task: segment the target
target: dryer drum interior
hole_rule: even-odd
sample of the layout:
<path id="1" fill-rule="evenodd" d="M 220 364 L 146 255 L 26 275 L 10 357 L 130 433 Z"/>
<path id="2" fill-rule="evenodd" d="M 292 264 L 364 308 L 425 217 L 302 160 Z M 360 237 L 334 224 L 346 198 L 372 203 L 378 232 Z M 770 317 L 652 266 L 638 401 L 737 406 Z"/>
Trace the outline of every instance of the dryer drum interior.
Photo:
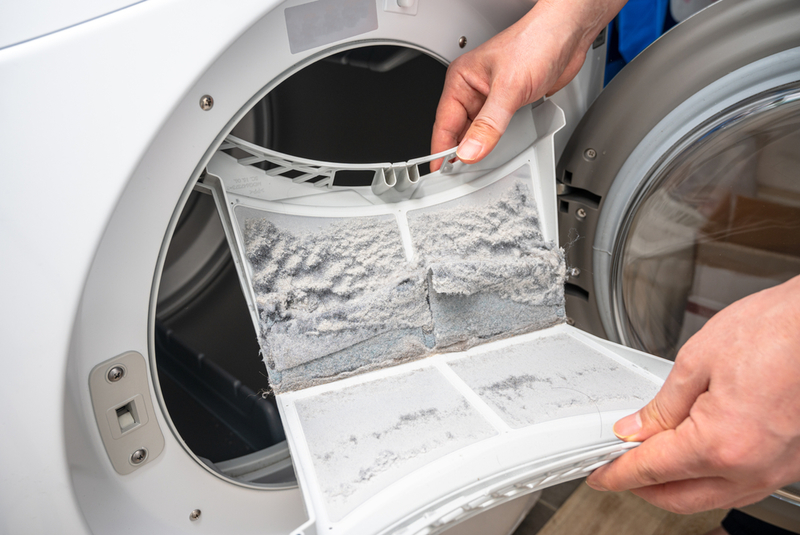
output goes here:
<path id="1" fill-rule="evenodd" d="M 193 191 L 182 212 L 167 252 L 159 291 L 156 318 L 156 359 L 162 395 L 175 427 L 188 448 L 205 463 L 242 484 L 267 486 L 295 484 L 285 440 L 257 340 L 216 206 L 208 190 Z M 381 161 L 405 161 L 428 153 L 434 114 L 444 81 L 445 65 L 423 52 L 399 46 L 375 45 L 345 51 L 312 63 L 283 81 L 262 98 L 232 130 L 232 135 L 256 145 L 301 158 L 362 163 Z M 355 172 L 337 174 L 336 186 L 369 186 L 372 177 Z M 230 149 L 225 152 L 241 158 L 242 150 Z M 255 165 L 267 169 L 268 161 Z"/>

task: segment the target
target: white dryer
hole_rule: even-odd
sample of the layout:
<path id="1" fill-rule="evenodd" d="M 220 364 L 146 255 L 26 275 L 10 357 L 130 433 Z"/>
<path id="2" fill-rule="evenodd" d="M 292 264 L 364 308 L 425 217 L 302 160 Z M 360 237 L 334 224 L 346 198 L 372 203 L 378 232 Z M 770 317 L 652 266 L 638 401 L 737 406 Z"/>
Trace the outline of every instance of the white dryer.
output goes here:
<path id="1" fill-rule="evenodd" d="M 415 359 L 336 381 L 271 395 L 258 352 L 265 349 L 260 303 L 239 214 L 259 208 L 271 219 L 392 217 L 401 222 L 457 204 L 492 199 L 495 186 L 526 180 L 541 217 L 541 236 L 567 248 L 566 312 L 553 308 L 560 321 L 664 357 L 680 338 L 672 325 L 654 335 L 628 318 L 644 318 L 657 327 L 674 311 L 713 308 L 705 293 L 691 301 L 695 280 L 701 293 L 705 252 L 693 246 L 700 231 L 717 221 L 719 201 L 687 208 L 671 190 L 693 199 L 707 184 L 670 171 L 699 157 L 742 151 L 741 167 L 763 169 L 753 183 L 724 184 L 728 191 L 783 203 L 794 186 L 779 176 L 796 152 L 777 142 L 797 132 L 795 86 L 800 78 L 800 8 L 790 1 L 725 0 L 686 22 L 645 52 L 606 90 L 571 137 L 601 87 L 605 41 L 598 39 L 577 79 L 552 99 L 521 110 L 495 153 L 482 165 L 425 176 L 425 113 L 435 105 L 444 65 L 511 24 L 531 6 L 524 2 L 345 0 L 214 3 L 151 0 L 103 5 L 87 2 L 66 13 L 53 1 L 1 8 L 4 32 L 0 58 L 1 168 L 8 184 L 2 203 L 3 339 L 6 456 L 2 462 L 2 528 L 9 533 L 88 532 L 432 533 L 462 529 L 481 515 L 498 515 L 497 534 L 510 531 L 537 489 L 582 475 L 625 450 L 610 431 L 614 418 L 638 408 L 646 399 L 616 399 L 613 388 L 564 402 L 584 408 L 544 421 L 509 420 L 482 395 L 486 351 L 523 352 L 522 360 L 506 362 L 508 374 L 522 374 L 532 345 L 565 340 L 608 365 L 607 376 L 654 389 L 669 371 L 669 363 L 560 325 L 508 339 L 493 332 L 473 348 Z M 372 418 L 407 406 L 422 415 L 451 405 L 458 445 L 384 478 L 370 475 L 353 491 L 331 492 L 346 464 L 322 465 L 321 443 L 336 453 L 349 429 L 374 436 Z M 690 278 L 678 281 L 687 298 L 644 315 L 630 314 L 646 281 L 658 281 L 660 262 L 681 264 Z M 414 258 L 413 226 L 398 224 L 401 256 Z M 664 234 L 664 247 L 643 251 L 649 217 Z M 410 396 L 382 402 L 388 384 L 409 383 Z M 794 252 L 767 248 L 785 277 Z M 456 397 L 433 396 L 430 408 L 426 394 L 452 388 Z M 424 434 L 451 425 L 438 419 Z M 386 466 L 396 460 L 368 449 Z M 726 251 L 753 243 L 722 243 Z M 782 135 L 765 128 L 778 120 Z"/>

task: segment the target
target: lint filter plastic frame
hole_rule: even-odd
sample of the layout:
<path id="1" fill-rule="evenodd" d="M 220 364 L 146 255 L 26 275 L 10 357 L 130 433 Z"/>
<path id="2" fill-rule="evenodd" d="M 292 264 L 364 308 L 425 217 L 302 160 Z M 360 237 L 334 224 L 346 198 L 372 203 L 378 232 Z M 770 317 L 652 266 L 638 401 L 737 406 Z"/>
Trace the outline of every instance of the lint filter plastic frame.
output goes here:
<path id="1" fill-rule="evenodd" d="M 584 476 L 638 444 L 621 442 L 612 432 L 614 422 L 644 406 L 664 383 L 673 363 L 596 337 L 564 323 L 540 330 L 486 343 L 461 352 L 443 353 L 275 396 L 309 518 L 293 535 L 333 534 L 374 534 L 433 535 L 488 508 L 528 493 Z M 535 142 L 502 165 L 489 169 L 453 162 L 455 149 L 409 162 L 348 165 L 290 157 L 230 136 L 209 163 L 203 184 L 217 201 L 256 330 L 260 330 L 251 270 L 245 255 L 242 212 L 254 211 L 314 218 L 332 218 L 389 215 L 396 217 L 405 248 L 412 248 L 406 215 L 410 210 L 435 210 L 438 205 L 469 196 L 480 196 L 492 185 L 511 176 L 528 181 L 538 210 L 544 240 L 558 243 L 553 135 L 564 125 L 564 113 L 547 99 L 518 111 L 514 120 L 532 122 Z M 334 175 L 343 169 L 372 173 L 372 187 L 336 188 Z M 446 164 L 442 170 L 420 177 L 419 165 L 443 156 Z M 252 166 L 263 160 L 272 164 L 267 171 Z M 237 148 L 237 158 L 221 151 Z"/>

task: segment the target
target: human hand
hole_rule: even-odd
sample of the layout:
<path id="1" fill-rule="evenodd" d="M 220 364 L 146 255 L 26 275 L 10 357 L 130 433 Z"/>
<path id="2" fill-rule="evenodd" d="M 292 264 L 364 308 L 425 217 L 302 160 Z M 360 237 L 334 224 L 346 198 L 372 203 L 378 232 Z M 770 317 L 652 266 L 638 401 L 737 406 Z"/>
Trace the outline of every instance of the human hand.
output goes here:
<path id="1" fill-rule="evenodd" d="M 629 489 L 652 504 L 677 513 L 691 513 L 717 508 L 741 507 L 764 498 L 782 486 L 800 480 L 800 276 L 787 282 L 747 297 L 717 313 L 679 352 L 674 367 L 661 390 L 647 407 L 615 423 L 614 432 L 625 441 L 644 441 L 641 445 L 591 474 L 586 483 L 598 490 L 620 491 Z"/>
<path id="2" fill-rule="evenodd" d="M 562 88 L 577 74 L 584 62 L 587 50 L 599 33 L 623 6 L 626 0 L 540 0 L 528 13 L 516 23 L 477 48 L 455 60 L 448 69 L 443 92 L 437 109 L 431 144 L 432 154 L 449 149 L 458 144 L 457 157 L 464 162 L 473 163 L 482 159 L 495 147 L 515 112 L 523 106 L 534 102 L 546 94 L 550 95 Z M 442 160 L 431 162 L 431 171 L 439 170 Z"/>

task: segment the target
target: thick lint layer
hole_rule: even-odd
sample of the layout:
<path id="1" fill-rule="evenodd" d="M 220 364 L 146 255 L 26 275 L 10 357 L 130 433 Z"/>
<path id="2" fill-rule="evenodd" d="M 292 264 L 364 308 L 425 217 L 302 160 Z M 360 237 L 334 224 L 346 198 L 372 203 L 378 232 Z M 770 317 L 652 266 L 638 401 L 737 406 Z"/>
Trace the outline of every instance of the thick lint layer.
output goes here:
<path id="1" fill-rule="evenodd" d="M 527 182 L 513 175 L 473 194 L 444 204 L 408 213 L 408 223 L 414 249 L 413 260 L 407 261 L 395 217 L 313 218 L 264 213 L 264 217 L 245 219 L 246 254 L 253 269 L 252 280 L 261 329 L 260 340 L 275 392 L 293 390 L 444 351 L 461 350 L 482 342 L 550 326 L 564 320 L 564 261 L 562 251 L 542 238 L 536 209 Z"/>
<path id="2" fill-rule="evenodd" d="M 482 195 L 468 196 L 437 207 L 409 213 L 408 218 L 415 250 L 423 263 L 429 267 L 429 296 L 437 346 L 453 349 L 465 349 L 483 341 L 517 333 L 540 329 L 563 320 L 565 314 L 563 288 L 565 269 L 563 252 L 542 238 L 537 211 L 527 182 L 512 176 L 480 191 Z"/>
<path id="3" fill-rule="evenodd" d="M 423 353 L 432 343 L 432 337 L 425 334 L 432 331 L 431 315 L 427 303 L 425 271 L 406 262 L 394 217 L 368 217 L 335 220 L 320 220 L 317 228 L 292 231 L 267 219 L 250 219 L 246 221 L 247 255 L 253 269 L 253 281 L 261 328 L 261 342 L 273 386 L 278 390 L 295 387 L 318 378 L 329 377 L 386 361 L 404 360 Z M 282 218 L 283 225 L 292 225 L 291 219 Z"/>

